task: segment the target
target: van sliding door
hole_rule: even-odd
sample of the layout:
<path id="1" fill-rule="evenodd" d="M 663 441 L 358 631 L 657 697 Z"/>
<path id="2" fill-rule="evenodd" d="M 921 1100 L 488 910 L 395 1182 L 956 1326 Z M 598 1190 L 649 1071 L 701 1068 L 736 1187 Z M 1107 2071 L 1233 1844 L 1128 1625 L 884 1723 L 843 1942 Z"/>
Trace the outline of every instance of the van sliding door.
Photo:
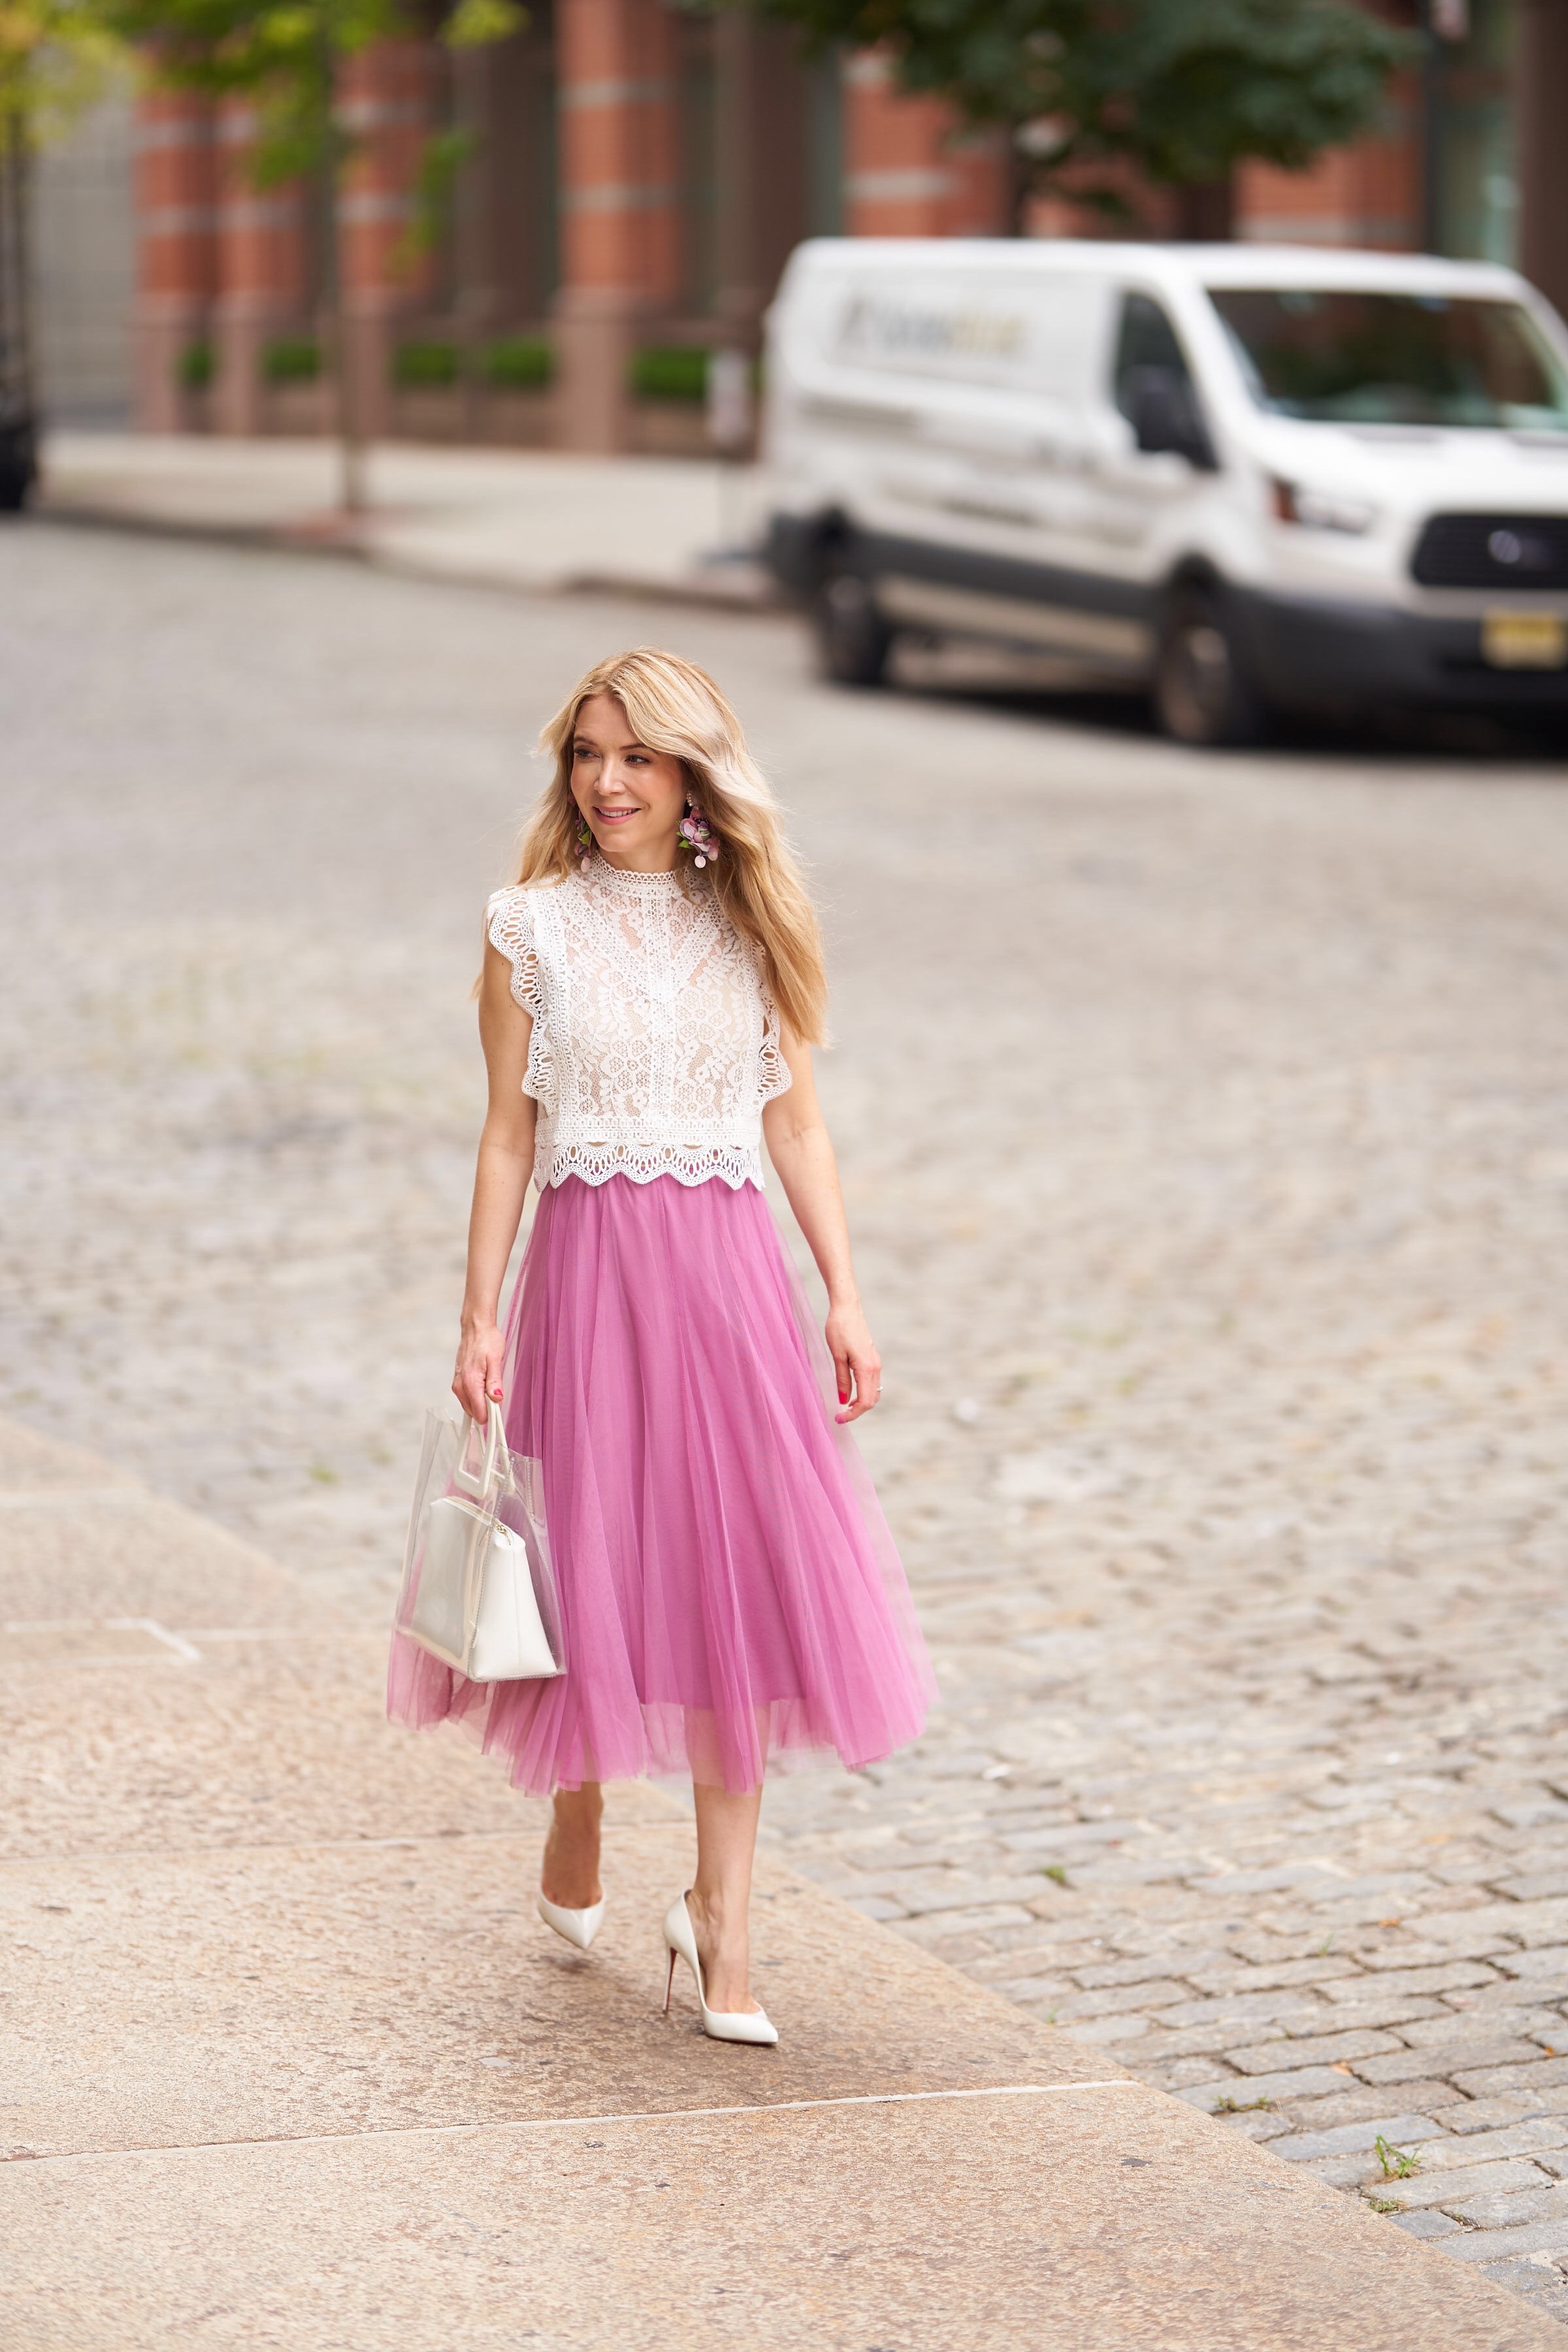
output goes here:
<path id="1" fill-rule="evenodd" d="M 892 273 L 854 318 L 862 345 L 879 331 L 889 347 L 873 361 L 884 383 L 896 373 L 909 424 L 866 467 L 860 510 L 870 530 L 862 548 L 879 606 L 893 622 L 1015 643 L 1134 672 L 1146 667 L 1151 644 L 1141 596 L 1107 570 L 1102 535 L 1106 384 L 1115 316 L 1112 289 L 1084 272 L 1052 276 L 1035 268 L 958 271 L 938 265 Z"/>

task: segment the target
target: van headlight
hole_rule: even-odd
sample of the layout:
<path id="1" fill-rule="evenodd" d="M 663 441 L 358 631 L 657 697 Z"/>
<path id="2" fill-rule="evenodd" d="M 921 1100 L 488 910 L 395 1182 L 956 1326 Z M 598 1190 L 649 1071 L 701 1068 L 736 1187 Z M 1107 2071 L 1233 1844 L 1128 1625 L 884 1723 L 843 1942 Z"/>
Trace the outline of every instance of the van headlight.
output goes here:
<path id="1" fill-rule="evenodd" d="M 1274 478 L 1271 484 L 1275 516 L 1281 521 L 1314 530 L 1357 535 L 1367 533 L 1376 520 L 1377 509 L 1370 503 Z"/>

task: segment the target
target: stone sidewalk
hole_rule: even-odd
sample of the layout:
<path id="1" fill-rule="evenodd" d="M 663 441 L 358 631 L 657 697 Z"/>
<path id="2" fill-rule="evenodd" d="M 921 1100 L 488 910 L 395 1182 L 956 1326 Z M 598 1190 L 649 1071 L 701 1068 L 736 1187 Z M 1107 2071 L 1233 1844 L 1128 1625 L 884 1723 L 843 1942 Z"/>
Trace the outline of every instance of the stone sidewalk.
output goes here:
<path id="1" fill-rule="evenodd" d="M 531 1916 L 543 1806 L 516 1799 L 493 1764 L 447 1735 L 416 1739 L 380 1720 L 384 1633 L 333 1611 L 264 1559 L 85 1455 L 0 1424 L 0 1664 L 7 1719 L 0 1887 L 8 1991 L 0 2052 L 0 2323 L 8 2352 L 158 2352 L 172 2341 L 309 2352 L 535 2345 L 562 2351 L 971 2351 L 979 2341 L 1005 2352 L 1348 2352 L 1395 2332 L 1458 2352 L 1549 2352 L 1556 2327 L 1182 2105 L 1141 2084 L 770 1863 L 757 1890 L 758 1969 L 784 2040 L 775 2052 L 707 2043 L 686 1998 L 660 2015 L 658 1919 L 689 1867 L 690 1828 L 673 1803 L 643 1788 L 615 1793 L 606 1847 L 609 1916 L 592 1956 L 571 1955 Z"/>
<path id="2" fill-rule="evenodd" d="M 1554 2181 L 1568 2027 L 1568 1607 L 1563 1587 L 1568 1130 L 1568 803 L 1561 770 L 1511 758 L 1282 751 L 1199 760 L 1067 703 L 825 691 L 784 619 L 587 598 L 496 597 L 352 567 L 49 528 L 0 534 L 0 961 L 7 1152 L 0 1158 L 0 1408 L 45 1431 L 86 1410 L 110 1457 L 226 1525 L 351 1613 L 384 1610 L 419 1409 L 445 1387 L 481 1087 L 468 1000 L 481 905 L 533 782 L 526 745 L 568 679 L 609 646 L 657 635 L 709 665 L 732 692 L 787 803 L 827 909 L 839 1045 L 821 1064 L 888 1389 L 864 1435 L 936 1654 L 943 1696 L 924 1739 L 871 1777 L 786 1778 L 768 1792 L 764 1832 L 786 1862 L 1110 2063 L 1221 2115 L 1441 2247 L 1562 2310 L 1568 2193 Z"/>
<path id="3" fill-rule="evenodd" d="M 766 604 L 773 592 L 761 568 L 743 554 L 762 528 L 758 469 L 704 459 L 608 459 L 545 453 L 381 444 L 368 454 L 369 510 L 351 525 L 336 515 L 337 453 L 331 443 L 60 431 L 51 432 L 44 455 L 40 510 L 58 520 L 89 521 L 247 544 L 334 550 L 384 567 L 435 578 L 537 592 L 579 591 L 597 585 L 721 604 Z"/>

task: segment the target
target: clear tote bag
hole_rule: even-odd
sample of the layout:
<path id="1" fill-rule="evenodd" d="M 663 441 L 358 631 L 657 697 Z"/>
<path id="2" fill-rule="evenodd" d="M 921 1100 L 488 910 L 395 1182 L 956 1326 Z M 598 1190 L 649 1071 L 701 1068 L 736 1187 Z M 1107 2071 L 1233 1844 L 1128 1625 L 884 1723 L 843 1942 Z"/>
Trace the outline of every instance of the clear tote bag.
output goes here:
<path id="1" fill-rule="evenodd" d="M 542 1509 L 542 1465 L 534 1457 L 510 1454 L 502 1435 L 500 1413 L 492 1406 L 484 1425 L 465 1415 L 460 1423 L 436 1410 L 426 1411 L 419 1471 L 411 1510 L 396 1625 L 410 1639 L 468 1679 L 479 1683 L 549 1678 L 564 1671 L 558 1601 Z"/>

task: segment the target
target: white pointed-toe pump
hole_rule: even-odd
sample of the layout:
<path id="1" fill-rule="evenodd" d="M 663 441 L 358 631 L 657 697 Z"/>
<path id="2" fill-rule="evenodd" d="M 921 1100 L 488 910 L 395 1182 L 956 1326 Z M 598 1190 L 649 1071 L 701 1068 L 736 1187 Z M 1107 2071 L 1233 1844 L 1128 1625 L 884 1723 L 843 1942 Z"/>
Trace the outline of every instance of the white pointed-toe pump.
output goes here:
<path id="1" fill-rule="evenodd" d="M 602 1922 L 605 1908 L 605 1898 L 588 1908 L 575 1909 L 555 1905 L 541 1893 L 537 1895 L 537 1909 L 541 1919 L 564 1939 L 584 1952 L 589 1948 Z"/>
<path id="2" fill-rule="evenodd" d="M 702 1969 L 687 1905 L 687 1895 L 683 1893 L 673 1901 L 664 1921 L 664 1935 L 669 1958 L 663 2010 L 668 2011 L 677 1958 L 684 1958 L 692 1971 L 698 1994 L 703 2032 L 711 2038 L 731 2042 L 762 2045 L 777 2044 L 779 2033 L 762 2010 L 747 2012 L 718 2012 L 708 2008 Z"/>

